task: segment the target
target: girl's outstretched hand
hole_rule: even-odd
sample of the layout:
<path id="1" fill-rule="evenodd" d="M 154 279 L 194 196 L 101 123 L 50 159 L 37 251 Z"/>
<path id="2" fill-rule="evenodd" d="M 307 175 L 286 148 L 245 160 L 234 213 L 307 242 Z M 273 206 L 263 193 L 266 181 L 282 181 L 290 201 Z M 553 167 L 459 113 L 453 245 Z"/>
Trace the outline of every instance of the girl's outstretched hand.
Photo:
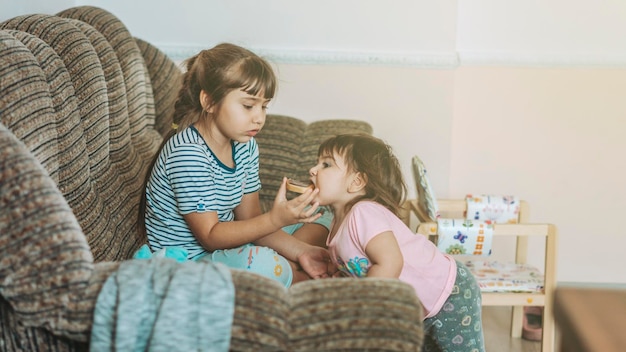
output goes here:
<path id="1" fill-rule="evenodd" d="M 319 203 L 313 201 L 318 192 L 317 188 L 313 190 L 308 189 L 302 194 L 295 198 L 290 200 L 286 199 L 286 188 L 287 178 L 283 177 L 283 180 L 275 198 L 272 209 L 270 211 L 270 218 L 273 224 L 280 227 L 300 222 L 307 223 L 313 222 L 319 218 L 322 214 L 316 213 Z"/>
<path id="2" fill-rule="evenodd" d="M 298 262 L 303 270 L 313 279 L 328 278 L 335 276 L 338 270 L 335 264 L 331 259 L 329 252 L 325 248 L 309 245 L 307 249 L 298 256 Z"/>

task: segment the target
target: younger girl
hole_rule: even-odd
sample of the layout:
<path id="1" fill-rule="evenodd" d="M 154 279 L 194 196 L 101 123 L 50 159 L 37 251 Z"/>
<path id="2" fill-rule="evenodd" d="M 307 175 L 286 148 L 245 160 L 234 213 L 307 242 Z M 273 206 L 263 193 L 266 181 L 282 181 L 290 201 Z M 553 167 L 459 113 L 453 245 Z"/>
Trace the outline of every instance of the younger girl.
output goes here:
<path id="1" fill-rule="evenodd" d="M 276 78 L 272 69 L 266 61 L 244 48 L 230 44 L 221 44 L 203 51 L 187 60 L 182 87 L 176 102 L 171 133 L 164 141 L 149 170 L 139 214 L 140 224 L 144 225 L 150 248 L 154 252 L 172 248 L 185 251 L 187 259 L 196 260 L 202 258 L 220 262 L 232 267 L 252 271 L 273 278 L 288 286 L 299 279 L 327 277 L 332 266 L 326 249 L 303 242 L 281 230 L 283 226 L 300 222 L 307 223 L 319 221 L 321 214 L 315 214 L 319 204 L 312 202 L 318 191 L 309 191 L 291 200 L 287 200 L 285 179 L 270 211 L 262 215 L 258 195 L 260 188 L 258 150 L 254 137 L 264 126 L 267 106 L 275 93 Z M 313 230 L 325 237 L 327 231 L 320 225 L 305 225 L 299 231 Z M 294 276 L 300 266 L 306 274 Z"/>
<path id="2" fill-rule="evenodd" d="M 311 180 L 319 191 L 316 201 L 333 209 L 334 217 L 327 243 L 333 259 L 343 274 L 355 277 L 377 277 L 398 278 L 413 286 L 425 310 L 424 326 L 426 333 L 424 351 L 484 351 L 483 334 L 481 316 L 481 295 L 475 279 L 465 266 L 442 252 L 424 236 L 414 234 L 397 216 L 399 208 L 405 196 L 406 188 L 399 165 L 389 146 L 377 138 L 367 135 L 352 134 L 333 137 L 327 140 L 319 147 L 318 164 L 310 169 Z"/>

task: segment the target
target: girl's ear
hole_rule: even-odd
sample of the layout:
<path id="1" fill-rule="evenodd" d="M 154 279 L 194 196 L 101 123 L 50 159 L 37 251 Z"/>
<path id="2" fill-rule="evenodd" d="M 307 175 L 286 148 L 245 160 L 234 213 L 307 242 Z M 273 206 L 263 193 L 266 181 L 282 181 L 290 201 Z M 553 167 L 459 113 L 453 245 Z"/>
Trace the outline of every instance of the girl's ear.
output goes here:
<path id="1" fill-rule="evenodd" d="M 201 105 L 203 110 L 212 113 L 213 107 L 211 103 L 211 97 L 203 90 L 200 91 L 200 97 L 199 95 Z"/>
<path id="2" fill-rule="evenodd" d="M 365 187 L 367 184 L 367 175 L 363 173 L 359 172 L 355 172 L 352 177 L 353 177 L 353 179 L 349 187 L 349 192 L 354 193 L 358 193 L 362 191 Z"/>

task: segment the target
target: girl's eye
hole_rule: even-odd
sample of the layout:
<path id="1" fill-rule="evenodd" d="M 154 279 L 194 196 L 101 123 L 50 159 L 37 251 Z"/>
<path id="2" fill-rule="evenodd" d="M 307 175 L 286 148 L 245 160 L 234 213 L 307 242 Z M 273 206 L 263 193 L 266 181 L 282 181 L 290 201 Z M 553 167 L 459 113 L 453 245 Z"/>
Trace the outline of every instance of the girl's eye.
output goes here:
<path id="1" fill-rule="evenodd" d="M 250 110 L 254 107 L 251 105 L 244 105 L 246 104 L 243 105 L 245 109 Z"/>
<path id="2" fill-rule="evenodd" d="M 326 162 L 322 162 L 322 166 L 325 168 L 330 167 L 330 164 Z"/>

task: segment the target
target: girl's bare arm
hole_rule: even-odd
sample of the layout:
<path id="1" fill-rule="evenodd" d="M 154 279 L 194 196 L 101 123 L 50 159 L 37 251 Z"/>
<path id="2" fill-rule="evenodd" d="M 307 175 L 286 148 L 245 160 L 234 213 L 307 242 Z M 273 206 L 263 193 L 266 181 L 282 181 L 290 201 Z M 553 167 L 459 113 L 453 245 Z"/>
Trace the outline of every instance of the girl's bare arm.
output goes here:
<path id="1" fill-rule="evenodd" d="M 310 222 L 316 220 L 320 214 L 313 214 L 317 208 L 317 203 L 306 210 L 305 209 L 313 200 L 317 191 L 309 191 L 291 200 L 286 200 L 285 180 L 283 180 L 272 209 L 267 213 L 261 215 L 258 192 L 244 195 L 241 203 L 235 210 L 235 221 L 219 222 L 215 212 L 193 213 L 183 215 L 186 221 L 194 235 L 203 246 L 210 251 L 218 249 L 231 248 L 255 241 L 274 232 L 287 225 L 298 222 Z"/>
<path id="2" fill-rule="evenodd" d="M 375 277 L 398 278 L 402 269 L 404 261 L 402 253 L 396 240 L 394 235 L 390 230 L 377 235 L 369 241 L 365 250 L 366 253 L 372 265 L 368 270 L 367 277 Z"/>

